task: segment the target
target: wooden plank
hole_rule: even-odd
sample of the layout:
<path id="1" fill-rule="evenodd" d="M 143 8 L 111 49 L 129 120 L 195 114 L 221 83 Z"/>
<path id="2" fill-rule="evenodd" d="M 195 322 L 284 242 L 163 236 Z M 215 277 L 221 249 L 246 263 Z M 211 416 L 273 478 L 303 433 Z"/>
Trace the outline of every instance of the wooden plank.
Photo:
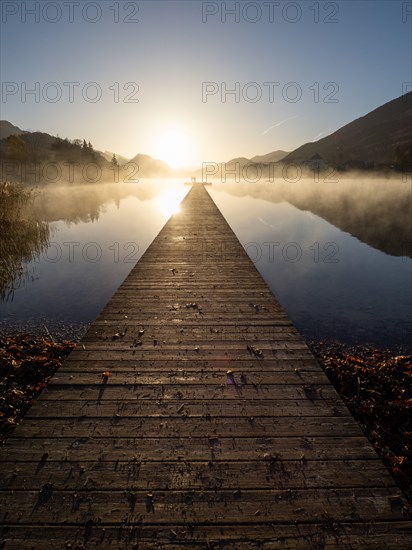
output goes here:
<path id="1" fill-rule="evenodd" d="M 220 328 L 229 326 L 243 330 L 249 327 L 293 327 L 292 323 L 286 316 L 267 319 L 258 319 L 251 318 L 245 325 L 245 318 L 235 320 L 228 318 L 224 320 L 219 317 L 213 320 L 205 319 L 200 315 L 196 319 L 188 319 L 184 321 L 177 318 L 170 319 L 168 327 L 197 327 L 201 328 L 206 327 Z M 141 312 L 137 315 L 127 315 L 127 309 L 117 311 L 113 314 L 105 314 L 95 320 L 92 326 L 115 326 L 121 323 L 129 323 L 138 326 L 143 322 L 143 317 L 144 313 Z M 164 322 L 158 317 L 146 316 L 143 326 L 164 327 Z"/>
<path id="2" fill-rule="evenodd" d="M 241 326 L 221 325 L 215 328 L 213 325 L 188 325 L 172 326 L 153 325 L 147 322 L 143 328 L 138 323 L 124 322 L 119 322 L 115 328 L 112 326 L 107 326 L 107 323 L 101 324 L 94 323 L 87 332 L 83 340 L 95 337 L 101 338 L 106 336 L 112 338 L 116 332 L 122 332 L 130 330 L 134 330 L 138 333 L 141 328 L 145 329 L 146 337 L 155 331 L 160 340 L 164 337 L 172 337 L 194 341 L 243 341 L 248 338 L 270 339 L 270 341 L 283 335 L 301 337 L 292 326 L 262 325 L 257 324 Z M 143 341 L 143 336 L 138 335 Z M 124 337 L 130 337 L 127 333 Z"/>
<path id="3" fill-rule="evenodd" d="M 38 491 L 47 483 L 52 483 L 55 490 L 75 490 L 79 488 L 90 488 L 102 490 L 124 490 L 132 487 L 137 490 L 144 490 L 149 487 L 160 490 L 189 488 L 196 489 L 212 489 L 217 488 L 236 489 L 311 488 L 394 487 L 394 482 L 389 473 L 382 470 L 381 463 L 376 456 L 375 460 L 283 461 L 266 460 L 262 461 L 190 461 L 145 462 L 133 460 L 128 461 L 90 462 L 70 461 L 66 462 L 46 460 L 40 469 L 38 462 L 6 462 L 1 464 L 0 481 L 0 489 Z"/>
<path id="4" fill-rule="evenodd" d="M 96 372 L 101 373 L 109 365 L 112 371 L 132 370 L 136 369 L 143 372 L 168 372 L 172 374 L 192 369 L 198 372 L 225 372 L 232 367 L 237 373 L 246 372 L 255 372 L 257 367 L 264 372 L 307 372 L 323 374 L 313 357 L 299 359 L 291 356 L 286 359 L 271 360 L 263 359 L 257 363 L 246 359 L 233 362 L 232 358 L 228 356 L 220 360 L 210 360 L 197 358 L 189 361 L 186 357 L 179 360 L 172 360 L 156 358 L 149 359 L 132 357 L 128 359 L 123 358 L 119 360 L 111 359 L 109 353 L 104 359 L 94 360 L 87 357 L 81 360 L 71 354 L 66 360 L 58 372 L 81 370 L 85 372 Z"/>
<path id="5" fill-rule="evenodd" d="M 103 350 L 88 350 L 85 343 L 84 348 L 78 347 L 70 354 L 71 360 L 84 360 L 88 359 L 96 361 L 115 360 L 113 361 L 122 360 L 144 359 L 148 360 L 152 359 L 176 361 L 182 360 L 195 361 L 200 358 L 205 360 L 216 361 L 221 361 L 230 359 L 233 363 L 240 361 L 251 360 L 251 354 L 246 351 L 242 352 L 229 354 L 228 352 L 215 352 L 212 350 L 207 351 L 200 349 L 196 351 L 194 345 L 192 349 L 170 352 L 162 349 L 161 346 L 153 346 L 153 349 L 144 350 L 127 348 L 122 350 L 112 350 L 109 354 Z M 309 350 L 301 350 L 286 349 L 282 350 L 273 350 L 269 353 L 263 354 L 263 358 L 284 360 L 289 358 L 295 360 L 310 360 L 312 356 Z M 261 360 L 256 357 L 254 361 Z"/>
<path id="6" fill-rule="evenodd" d="M 5 544 L 5 549 L 18 550 L 25 548 L 40 548 L 50 550 L 84 547 L 95 550 L 131 549 L 160 550 L 180 550 L 184 547 L 193 549 L 218 548 L 220 544 L 226 550 L 294 550 L 340 550 L 344 549 L 359 550 L 372 549 L 381 550 L 386 549 L 409 550 L 412 533 L 403 522 L 357 523 L 316 523 L 291 525 L 287 524 L 257 524 L 233 525 L 223 524 L 207 526 L 194 523 L 186 526 L 172 524 L 168 526 L 123 523 L 119 526 L 101 524 L 92 521 L 87 525 L 53 527 L 49 526 L 22 526 L 11 528 L 0 534 Z M 389 542 L 387 532 L 393 533 Z"/>
<path id="7" fill-rule="evenodd" d="M 0 507 L 3 511 L 3 519 L 13 524 L 25 517 L 35 524 L 62 523 L 66 520 L 83 525 L 92 518 L 110 517 L 112 523 L 122 523 L 127 515 L 129 522 L 143 522 L 147 524 L 177 524 L 223 522 L 236 524 L 245 522 L 254 523 L 270 522 L 274 524 L 287 521 L 293 517 L 300 522 L 360 521 L 369 519 L 372 511 L 376 521 L 402 521 L 407 503 L 399 489 L 393 488 L 310 489 L 244 490 L 209 490 L 155 491 L 148 505 L 147 490 L 111 491 L 98 491 L 91 489 L 83 489 L 76 492 L 56 490 L 49 488 L 44 491 L 10 491 L 4 490 L 0 492 Z M 13 506 L 13 497 L 18 494 L 18 506 Z"/>
<path id="8" fill-rule="evenodd" d="M 339 399 L 334 388 L 326 385 L 314 386 L 284 385 L 238 386 L 226 384 L 205 386 L 201 384 L 171 385 L 148 384 L 144 386 L 136 385 L 132 381 L 128 384 L 97 383 L 93 385 L 50 385 L 43 391 L 42 399 L 63 401 L 70 400 L 121 400 L 125 401 L 132 400 L 160 400 L 178 399 L 183 402 L 188 399 L 193 399 L 210 401 L 216 399 L 236 400 L 283 399 L 309 399 L 313 400 L 322 399 Z"/>
<path id="9" fill-rule="evenodd" d="M 347 550 L 371 548 L 378 550 L 396 549 L 401 550 L 409 550 L 411 534 L 403 522 L 382 523 L 373 525 L 336 523 L 332 526 L 327 524 L 300 524 L 296 525 L 282 524 L 273 525 L 257 524 L 236 526 L 236 531 L 232 525 L 223 524 L 216 527 L 197 525 L 180 526 L 182 525 L 160 526 L 131 525 L 126 522 L 118 528 L 105 524 L 91 524 L 79 527 L 62 526 L 57 528 L 48 526 L 11 528 L 5 538 L 7 549 L 20 550 L 24 548 L 40 548 L 50 550 L 58 548 L 77 548 L 84 546 L 93 549 L 130 549 L 143 548 L 147 550 L 178 550 L 184 546 L 196 549 L 210 547 L 217 544 L 224 544 L 225 550 L 238 550 L 240 547 L 245 550 L 293 550 L 297 548 L 304 550 L 324 549 L 329 550 Z M 389 546 L 387 532 L 393 533 Z"/>
<path id="10" fill-rule="evenodd" d="M 202 338 L 182 333 L 171 334 L 170 330 L 163 334 L 156 330 L 148 331 L 144 338 L 139 335 L 139 326 L 134 327 L 127 327 L 128 333 L 123 337 L 119 337 L 118 334 L 123 334 L 124 328 L 122 327 L 115 332 L 111 331 L 100 335 L 93 334 L 89 334 L 81 340 L 87 348 L 106 349 L 108 344 L 110 348 L 114 348 L 129 345 L 135 347 L 135 341 L 138 340 L 141 346 L 152 345 L 155 337 L 160 344 L 167 345 L 169 349 L 179 349 L 195 344 L 204 347 L 204 349 L 222 349 L 226 350 L 237 349 L 243 350 L 248 344 L 252 344 L 258 341 L 260 345 L 268 350 L 276 349 L 271 342 L 273 335 L 259 335 L 257 330 L 255 335 L 238 333 L 235 338 L 230 335 L 213 335 Z M 288 347 L 290 342 L 294 349 L 304 349 L 302 346 L 301 338 L 295 335 L 282 334 L 277 333 L 278 343 Z"/>
<path id="11" fill-rule="evenodd" d="M 254 525 L 236 529 L 240 534 L 234 534 L 231 525 L 207 530 L 204 539 L 200 536 L 193 540 L 193 527 L 183 528 L 176 526 L 169 528 L 149 528 L 124 525 L 119 528 L 103 525 L 79 528 L 65 527 L 61 530 L 50 528 L 27 528 L 23 526 L 20 530 L 11 530 L 5 541 L 8 549 L 20 550 L 24 547 L 48 549 L 64 548 L 117 549 L 130 549 L 143 548 L 147 550 L 179 550 L 184 546 L 195 549 L 210 548 L 224 540 L 224 550 L 238 550 L 241 546 L 242 550 L 289 550 L 299 548 L 299 550 L 311 550 L 318 548 L 329 550 L 347 550 L 371 548 L 378 550 L 394 549 L 399 550 L 409 550 L 411 534 L 404 529 L 392 537 L 390 547 L 387 541 L 387 531 L 393 532 L 396 528 L 393 524 L 384 523 L 385 532 L 378 531 L 378 527 L 374 525 L 363 526 L 362 531 L 348 534 L 346 530 L 335 529 L 322 525 L 315 525 L 303 528 L 286 525 L 266 528 Z"/>
<path id="12" fill-rule="evenodd" d="M 140 386 L 151 385 L 180 385 L 197 384 L 208 385 L 227 384 L 232 381 L 241 387 L 252 385 L 299 385 L 306 384 L 331 385 L 325 373 L 319 372 L 292 370 L 288 372 L 282 371 L 259 371 L 247 369 L 235 372 L 230 376 L 224 368 L 219 372 L 206 372 L 198 370 L 183 370 L 176 372 L 164 369 L 163 371 L 143 371 L 136 366 L 135 370 L 110 370 L 110 385 L 136 384 Z M 78 385 L 102 384 L 102 371 L 90 372 L 84 366 L 84 370 L 68 370 L 60 369 L 54 376 L 48 387 L 55 385 Z"/>
<path id="13" fill-rule="evenodd" d="M 134 401 L 115 400 L 109 401 L 104 399 L 100 401 L 56 401 L 39 399 L 27 414 L 25 418 L 87 417 L 87 416 L 111 418 L 120 416 L 125 417 L 179 417 L 183 416 L 196 417 L 208 416 L 215 417 L 221 416 L 229 419 L 243 416 L 256 418 L 265 417 L 281 417 L 328 416 L 351 417 L 347 407 L 339 400 L 328 401 L 324 400 L 262 400 L 256 401 L 248 400 L 240 404 L 235 401 L 219 400 L 199 402 L 198 400 L 171 400 L 166 402 L 146 400 Z"/>
<path id="14" fill-rule="evenodd" d="M 163 548 L 288 549 L 301 550 L 354 548 L 401 549 L 410 547 L 411 523 L 407 502 L 345 406 L 203 187 L 195 185 L 181 205 L 181 212 L 171 218 L 125 280 L 0 452 L 0 548 Z"/>
<path id="15" fill-rule="evenodd" d="M 113 418 L 110 423 L 104 418 L 97 417 L 79 418 L 71 419 L 66 417 L 50 420 L 48 424 L 48 437 L 86 437 L 93 433 L 93 437 L 106 437 L 110 438 L 129 437 L 180 437 L 206 437 L 210 435 L 218 437 L 255 437 L 322 436 L 345 437 L 360 436 L 362 433 L 359 427 L 350 419 L 343 421 L 338 417 L 304 417 L 300 419 L 291 416 L 276 418 L 261 417 L 255 418 L 236 417 L 229 423 L 225 417 L 205 418 L 191 418 L 186 415 L 179 418 L 174 417 L 164 418 L 160 423 L 157 417 L 123 418 Z M 16 437 L 44 437 L 43 428 L 37 419 L 31 420 L 27 419 L 16 431 Z"/>
<path id="16" fill-rule="evenodd" d="M 92 340 L 87 342 L 83 341 L 83 349 L 90 351 L 129 351 L 130 347 L 146 353 L 154 352 L 155 353 L 161 352 L 177 353 L 193 351 L 200 355 L 214 353 L 221 355 L 228 352 L 233 352 L 233 354 L 238 354 L 242 353 L 245 357 L 251 357 L 260 359 L 260 355 L 256 357 L 247 347 L 256 343 L 254 339 L 236 342 L 200 342 L 202 345 L 201 349 L 195 349 L 197 342 L 190 342 L 190 345 L 183 342 L 175 343 L 158 339 L 156 334 L 150 335 L 142 339 L 139 345 L 133 344 L 134 340 L 138 338 L 138 334 L 136 330 L 135 336 L 131 335 L 130 339 L 118 338 L 114 340 L 106 341 Z M 265 353 L 271 354 L 280 350 L 302 350 L 307 351 L 307 345 L 300 340 L 290 339 L 291 340 L 279 338 L 276 344 L 264 341 L 259 341 L 259 349 L 265 356 Z M 152 338 L 155 337 L 156 343 Z"/>
<path id="17" fill-rule="evenodd" d="M 47 460 L 63 460 L 106 461 L 135 459 L 140 460 L 169 460 L 171 456 L 185 460 L 253 460 L 258 459 L 265 460 L 268 455 L 273 455 L 283 460 L 321 460 L 332 459 L 336 460 L 371 459 L 376 458 L 376 453 L 365 437 L 291 437 L 264 437 L 260 438 L 250 437 L 215 437 L 212 432 L 209 437 L 156 437 L 102 438 L 90 433 L 89 437 L 69 438 L 46 437 L 42 438 L 12 438 L 7 444 L 7 454 L 0 452 L 0 461 L 35 461 L 42 462 L 42 457 L 47 453 Z"/>

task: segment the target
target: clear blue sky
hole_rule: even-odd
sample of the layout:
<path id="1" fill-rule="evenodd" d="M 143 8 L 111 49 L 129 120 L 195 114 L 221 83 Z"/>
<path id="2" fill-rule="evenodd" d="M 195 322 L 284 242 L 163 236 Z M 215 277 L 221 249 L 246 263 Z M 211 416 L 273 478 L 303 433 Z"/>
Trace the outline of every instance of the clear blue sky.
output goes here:
<path id="1" fill-rule="evenodd" d="M 190 1 L 82 2 L 63 1 L 57 2 L 2 2 L 1 41 L 1 117 L 24 129 L 45 131 L 63 137 L 88 139 L 97 149 L 114 151 L 130 158 L 139 152 L 192 165 L 207 161 L 221 162 L 236 156 L 250 157 L 278 149 L 291 150 L 308 141 L 313 141 L 405 92 L 405 83 L 412 83 L 412 3 L 403 1 L 273 2 L 212 2 Z M 24 91 L 37 88 L 38 97 Z M 225 88 L 237 90 L 235 94 L 225 94 Z M 102 93 L 100 99 L 94 102 L 96 92 Z"/>

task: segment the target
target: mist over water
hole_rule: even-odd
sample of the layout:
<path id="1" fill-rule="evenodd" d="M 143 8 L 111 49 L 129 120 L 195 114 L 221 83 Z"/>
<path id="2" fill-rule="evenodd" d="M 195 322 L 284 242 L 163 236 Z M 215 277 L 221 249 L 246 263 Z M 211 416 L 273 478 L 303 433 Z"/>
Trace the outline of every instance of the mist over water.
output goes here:
<path id="1" fill-rule="evenodd" d="M 38 218 L 48 222 L 50 236 L 47 248 L 32 261 L 23 263 L 25 278 L 16 278 L 14 291 L 8 293 L 9 299 L 3 302 L 0 312 L 0 319 L 7 320 L 8 325 L 18 326 L 28 322 L 30 326 L 35 326 L 39 318 L 44 325 L 90 323 L 98 314 L 158 233 L 189 189 L 172 180 L 158 180 L 133 184 L 104 184 L 37 187 L 33 210 Z"/>
<path id="2" fill-rule="evenodd" d="M 297 182 L 275 181 L 213 183 L 208 190 L 266 281 L 297 327 L 307 339 L 335 339 L 350 343 L 368 343 L 397 350 L 410 345 L 408 340 L 412 325 L 411 183 L 402 181 L 402 176 L 384 179 L 349 176 L 334 182 L 303 180 Z M 189 189 L 179 180 L 143 180 L 137 183 L 47 186 L 39 189 L 32 208 L 34 217 L 49 224 L 49 247 L 38 257 L 23 266 L 28 276 L 19 282 L 7 301 L 2 302 L 0 320 L 9 325 L 44 322 L 49 326 L 59 323 L 91 323 L 147 248 Z"/>
<path id="3" fill-rule="evenodd" d="M 269 202 L 278 203 L 286 201 L 300 209 L 308 211 L 321 217 L 342 230 L 348 232 L 366 244 L 392 255 L 412 257 L 412 181 L 406 179 L 402 174 L 394 175 L 390 178 L 380 178 L 360 173 L 343 176 L 336 173 L 331 179 L 319 177 L 315 182 L 313 178 L 301 179 L 295 183 L 282 180 L 251 182 L 239 181 L 241 182 L 230 181 L 226 183 L 215 181 L 213 189 L 221 190 L 234 196 L 243 197 L 259 198 Z"/>
<path id="4" fill-rule="evenodd" d="M 412 245 L 411 241 L 412 205 L 411 183 L 402 181 L 402 176 L 384 179 L 353 175 L 332 183 L 304 180 L 294 183 L 283 182 L 216 182 L 209 192 L 232 227 L 251 258 L 297 327 L 307 339 L 334 339 L 350 343 L 368 343 L 397 350 L 411 348 L 412 310 Z"/>

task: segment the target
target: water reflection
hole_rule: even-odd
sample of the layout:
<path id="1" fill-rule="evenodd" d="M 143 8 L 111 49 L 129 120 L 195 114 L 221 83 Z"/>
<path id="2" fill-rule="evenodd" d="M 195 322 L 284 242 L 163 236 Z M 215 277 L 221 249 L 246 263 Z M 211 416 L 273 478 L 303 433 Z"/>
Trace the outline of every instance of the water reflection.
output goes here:
<path id="1" fill-rule="evenodd" d="M 248 196 L 275 203 L 286 201 L 304 211 L 309 211 L 374 248 L 391 255 L 412 257 L 412 185 L 410 181 L 402 181 L 402 175 L 388 179 L 347 178 L 332 182 L 305 180 L 293 183 L 282 181 L 247 183 L 243 181 L 227 183 L 214 182 L 213 190 L 221 190 L 238 197 Z"/>
<path id="2" fill-rule="evenodd" d="M 26 260 L 25 271 L 31 275 L 16 288 L 10 301 L 1 305 L 0 320 L 7 320 L 8 324 L 20 326 L 30 319 L 45 319 L 49 327 L 58 323 L 87 323 L 93 320 L 145 251 L 169 217 L 170 208 L 179 204 L 188 190 L 180 180 L 150 180 L 132 184 L 115 184 L 50 186 L 38 189 L 31 209 L 33 218 L 43 220 L 43 226 L 49 228 L 49 240 L 36 256 L 20 256 Z"/>
<path id="3" fill-rule="evenodd" d="M 18 184 L 3 182 L 0 186 L 0 225 L 1 229 L 0 244 L 0 299 L 7 301 L 13 297 L 15 288 L 23 284 L 29 275 L 23 265 L 38 257 L 47 246 L 49 237 L 49 225 L 38 218 L 31 208 L 35 196 L 32 191 Z"/>
<path id="4" fill-rule="evenodd" d="M 300 195 L 290 186 L 236 184 L 214 185 L 209 191 L 256 266 L 299 330 L 308 339 L 335 339 L 349 343 L 369 343 L 394 349 L 405 348 L 411 350 L 410 336 L 412 328 L 412 263 L 407 242 L 401 242 L 408 236 L 410 200 L 409 191 L 404 187 L 398 186 L 398 195 L 391 194 L 392 188 L 385 182 L 369 187 L 370 194 L 366 196 L 366 188 L 350 196 L 349 190 L 354 189 L 350 181 L 335 194 L 329 197 L 315 189 L 303 188 Z M 347 219 L 360 221 L 351 225 L 351 232 L 339 229 L 338 222 L 344 229 Z M 361 240 L 379 243 L 382 251 L 367 244 Z M 362 219 L 362 212 L 372 220 L 370 227 Z M 321 217 L 313 212 L 326 211 L 334 215 Z M 400 207 L 400 212 L 391 210 L 395 204 Z M 364 204 L 356 204 L 363 194 Z M 389 254 L 389 250 L 400 255 Z M 385 188 L 388 205 L 385 201 Z M 342 205 L 339 212 L 339 200 Z"/>
<path id="5" fill-rule="evenodd" d="M 410 246 L 411 224 L 410 185 L 397 181 L 363 181 L 348 180 L 333 184 L 305 182 L 294 183 L 216 183 L 208 190 L 266 281 L 300 331 L 308 338 L 333 338 L 350 342 L 367 342 L 394 347 L 407 344 L 412 324 L 412 302 L 411 289 L 412 267 Z M 24 265 L 31 278 L 22 279 L 11 300 L 2 304 L 0 320 L 19 325 L 30 319 L 45 318 L 49 327 L 54 323 L 88 323 L 93 321 L 158 233 L 188 191 L 181 180 L 147 180 L 134 184 L 106 184 L 82 186 L 50 186 L 39 190 L 24 226 L 20 226 L 21 239 L 3 239 L 1 258 L 8 258 L 5 242 L 12 243 L 19 251 L 12 269 Z M 23 227 L 32 229 L 24 234 Z"/>
<path id="6" fill-rule="evenodd" d="M 138 183 L 116 183 L 80 185 L 51 186 L 40 188 L 33 206 L 35 215 L 48 222 L 57 221 L 64 221 L 68 223 L 87 223 L 99 220 L 100 215 L 104 213 L 109 205 L 115 205 L 118 209 L 122 200 L 132 197 L 141 202 L 149 201 L 158 196 L 171 198 L 174 205 L 178 205 L 184 192 L 188 191 L 182 187 L 180 180 L 146 180 Z M 163 211 L 162 216 L 168 216 L 168 212 Z"/>
<path id="7" fill-rule="evenodd" d="M 180 194 L 173 190 L 162 193 L 155 198 L 155 203 L 162 213 L 168 218 L 173 214 L 179 212 L 181 199 Z"/>

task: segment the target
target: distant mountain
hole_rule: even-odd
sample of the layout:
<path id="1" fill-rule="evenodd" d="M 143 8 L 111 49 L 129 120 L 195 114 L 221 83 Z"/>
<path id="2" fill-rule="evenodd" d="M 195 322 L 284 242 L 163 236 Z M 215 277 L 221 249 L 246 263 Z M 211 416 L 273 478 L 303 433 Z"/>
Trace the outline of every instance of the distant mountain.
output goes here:
<path id="1" fill-rule="evenodd" d="M 278 162 L 280 161 L 289 154 L 288 152 L 281 150 L 277 150 L 264 155 L 258 155 L 251 158 L 250 160 L 255 163 L 269 163 Z"/>
<path id="2" fill-rule="evenodd" d="M 7 137 L 0 140 L 0 150 L 2 154 L 2 159 L 17 162 L 47 162 L 72 161 L 92 161 L 100 163 L 107 164 L 106 159 L 98 152 L 94 150 L 90 143 L 80 139 L 71 140 L 57 137 L 44 132 L 26 132 L 28 131 L 17 134 L 11 134 Z"/>
<path id="3" fill-rule="evenodd" d="M 99 151 L 99 152 L 106 160 L 110 162 L 113 158 L 113 154 L 115 154 L 118 164 L 121 166 L 128 163 L 129 159 L 121 155 L 106 150 L 106 151 L 103 152 Z"/>
<path id="4" fill-rule="evenodd" d="M 412 162 L 412 92 L 408 93 L 381 106 L 366 115 L 355 120 L 326 137 L 316 142 L 304 144 L 292 152 L 283 159 L 285 163 L 310 161 L 316 159 L 342 167 L 369 167 L 392 166 L 399 167 Z"/>
<path id="5" fill-rule="evenodd" d="M 35 131 L 37 132 L 27 132 L 19 136 L 19 139 L 23 141 L 26 145 L 27 149 L 33 156 L 34 160 L 39 159 L 45 158 L 49 157 L 52 150 L 55 145 L 59 143 L 60 139 L 47 133 L 43 132 Z"/>
<path id="6" fill-rule="evenodd" d="M 3 139 L 8 137 L 11 135 L 18 135 L 24 133 L 21 129 L 16 126 L 15 126 L 8 121 L 4 120 L 0 120 L 0 139 Z"/>
<path id="7" fill-rule="evenodd" d="M 173 170 L 164 162 L 160 160 L 154 159 L 148 155 L 142 154 L 138 154 L 127 162 L 131 163 L 135 163 L 139 168 L 137 175 L 138 178 L 145 178 L 156 177 L 165 178 L 173 176 Z"/>
<path id="8" fill-rule="evenodd" d="M 7 121 L 1 121 L 0 128 L 2 135 L 0 142 L 0 167 L 3 175 L 7 170 L 7 177 L 15 177 L 25 181 L 29 179 L 25 177 L 26 172 L 30 172 L 29 165 L 34 163 L 41 164 L 40 170 L 49 163 L 73 163 L 77 166 L 74 173 L 77 182 L 85 179 L 86 183 L 93 179 L 92 170 L 84 176 L 85 165 L 96 163 L 104 170 L 103 175 L 108 182 L 113 175 L 110 165 L 114 153 L 107 151 L 101 152 L 94 149 L 91 144 L 83 139 L 64 139 L 42 132 L 24 132 Z M 133 177 L 143 178 L 158 177 L 162 178 L 186 176 L 189 172 L 181 170 L 172 170 L 170 166 L 161 160 L 154 159 L 148 155 L 138 154 L 131 159 L 116 154 L 116 158 L 120 167 L 128 163 L 134 163 L 139 167 Z M 35 182 L 41 182 L 42 178 L 38 174 L 34 174 Z M 65 172 L 69 172 L 66 166 Z"/>
<path id="9" fill-rule="evenodd" d="M 243 166 L 251 163 L 251 160 L 246 158 L 247 157 L 236 157 L 226 162 L 226 165 L 234 165 L 238 164 L 241 166 Z"/>
<path id="10" fill-rule="evenodd" d="M 234 158 L 226 162 L 226 165 L 233 165 L 237 164 L 241 166 L 249 165 L 254 164 L 265 164 L 270 163 L 277 162 L 283 159 L 288 153 L 288 152 L 277 150 L 264 155 L 259 155 L 252 157 L 254 158 L 249 159 L 245 157 L 240 157 Z"/>
<path id="11" fill-rule="evenodd" d="M 215 164 L 213 163 L 209 166 L 196 171 L 194 175 L 204 178 L 217 178 L 240 179 L 244 178 L 250 180 L 263 178 L 274 177 L 283 168 L 280 166 L 276 167 L 276 163 L 280 163 L 280 160 L 289 153 L 282 151 L 275 151 L 264 155 L 256 156 L 251 159 L 244 157 L 237 157 L 225 162 Z"/>
<path id="12" fill-rule="evenodd" d="M 26 132 L 14 133 L 0 140 L 0 180 L 19 181 L 27 184 L 42 183 L 58 183 L 77 182 L 92 183 L 113 177 L 113 171 L 109 170 L 109 162 L 87 142 L 83 139 L 76 139 L 72 140 L 56 137 L 44 132 Z"/>

